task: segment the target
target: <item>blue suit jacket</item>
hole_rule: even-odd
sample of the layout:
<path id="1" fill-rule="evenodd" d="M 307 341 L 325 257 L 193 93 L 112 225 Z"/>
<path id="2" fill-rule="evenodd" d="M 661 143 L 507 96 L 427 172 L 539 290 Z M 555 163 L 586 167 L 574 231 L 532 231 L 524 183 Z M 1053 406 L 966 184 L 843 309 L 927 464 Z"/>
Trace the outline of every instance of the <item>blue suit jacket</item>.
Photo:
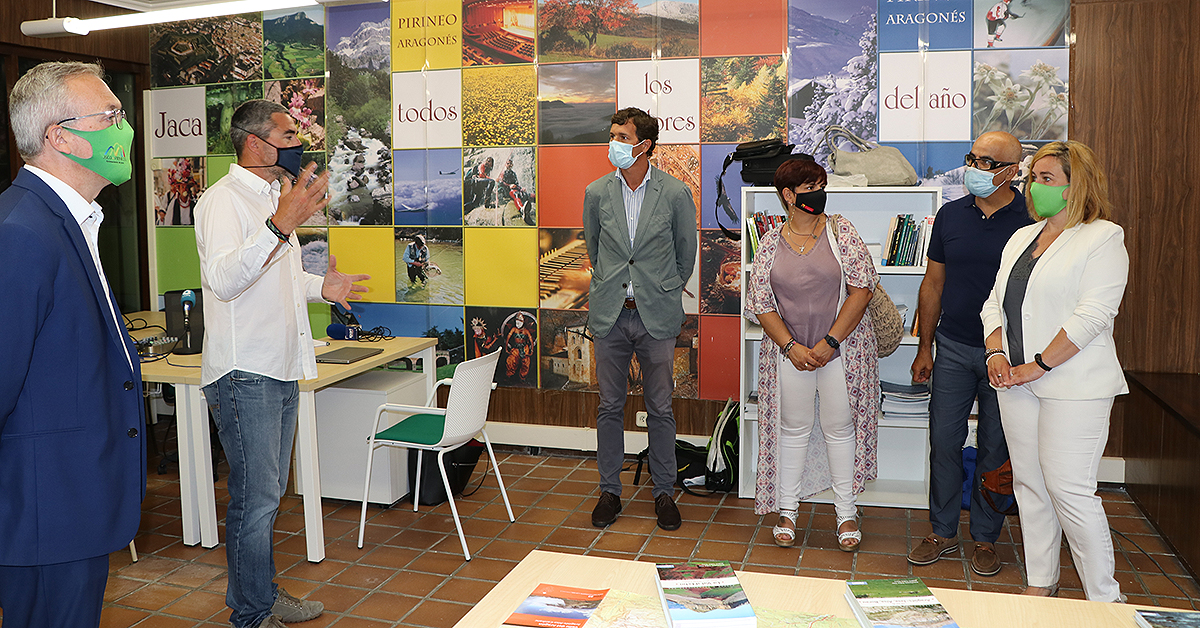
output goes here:
<path id="1" fill-rule="evenodd" d="M 99 556 L 126 547 L 137 531 L 147 479 L 140 366 L 127 333 L 113 322 L 100 279 L 80 227 L 58 195 L 33 173 L 23 169 L 12 186 L 0 194 L 0 305 L 0 380 L 0 565 L 44 565 Z M 134 357 L 131 370 L 124 350 Z"/>
<path id="2" fill-rule="evenodd" d="M 640 317 L 650 336 L 660 340 L 677 337 L 685 320 L 682 302 L 682 292 L 695 267 L 698 242 L 695 205 L 689 187 L 658 168 L 649 168 L 647 186 L 632 245 L 630 239 L 621 186 L 625 184 L 611 172 L 588 185 L 585 191 L 583 214 L 584 236 L 593 270 L 589 298 L 589 329 L 598 337 L 607 337 L 621 311 L 627 294 L 627 285 L 631 282 Z"/>

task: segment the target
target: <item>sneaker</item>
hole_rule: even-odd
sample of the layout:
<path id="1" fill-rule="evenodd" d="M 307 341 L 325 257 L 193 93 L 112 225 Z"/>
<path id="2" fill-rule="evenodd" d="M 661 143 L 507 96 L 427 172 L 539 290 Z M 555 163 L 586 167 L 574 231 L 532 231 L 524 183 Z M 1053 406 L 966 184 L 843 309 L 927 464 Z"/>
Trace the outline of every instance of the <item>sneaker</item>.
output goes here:
<path id="1" fill-rule="evenodd" d="M 971 568 L 977 574 L 983 576 L 993 576 L 1000 572 L 1002 565 L 1000 560 L 997 554 L 993 543 L 980 542 L 976 542 L 971 562 Z"/>
<path id="2" fill-rule="evenodd" d="M 615 522 L 622 508 L 619 496 L 610 492 L 602 492 L 597 504 L 594 509 L 592 515 L 592 524 L 594 527 L 603 528 Z"/>
<path id="3" fill-rule="evenodd" d="M 936 562 L 941 556 L 953 551 L 958 547 L 957 538 L 946 538 L 932 533 L 908 554 L 908 562 L 915 565 L 927 565 Z"/>
<path id="4" fill-rule="evenodd" d="M 286 628 L 285 624 L 281 622 L 278 616 L 274 615 L 269 615 L 256 626 L 256 628 Z"/>
<path id="5" fill-rule="evenodd" d="M 315 618 L 322 614 L 324 607 L 321 602 L 300 600 L 286 592 L 283 588 L 278 588 L 278 596 L 271 609 L 274 616 L 278 616 L 279 620 L 285 623 L 295 623 L 307 621 Z"/>
<path id="6" fill-rule="evenodd" d="M 657 524 L 661 529 L 669 531 L 675 530 L 681 528 L 681 516 L 675 502 L 670 494 L 662 494 L 655 498 L 655 511 L 657 519 Z"/>

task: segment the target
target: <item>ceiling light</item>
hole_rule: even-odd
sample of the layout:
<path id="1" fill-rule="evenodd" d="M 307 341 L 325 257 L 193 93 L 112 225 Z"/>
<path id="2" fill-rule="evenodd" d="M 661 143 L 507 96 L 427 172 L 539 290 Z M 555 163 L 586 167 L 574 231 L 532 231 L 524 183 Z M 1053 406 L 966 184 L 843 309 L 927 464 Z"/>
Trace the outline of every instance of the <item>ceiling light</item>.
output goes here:
<path id="1" fill-rule="evenodd" d="M 317 0 L 235 0 L 231 1 L 88 19 L 64 18 L 53 17 L 48 19 L 22 22 L 21 32 L 26 36 L 43 38 L 75 35 L 85 35 L 95 31 L 208 18 L 235 14 L 287 9 L 318 5 Z"/>

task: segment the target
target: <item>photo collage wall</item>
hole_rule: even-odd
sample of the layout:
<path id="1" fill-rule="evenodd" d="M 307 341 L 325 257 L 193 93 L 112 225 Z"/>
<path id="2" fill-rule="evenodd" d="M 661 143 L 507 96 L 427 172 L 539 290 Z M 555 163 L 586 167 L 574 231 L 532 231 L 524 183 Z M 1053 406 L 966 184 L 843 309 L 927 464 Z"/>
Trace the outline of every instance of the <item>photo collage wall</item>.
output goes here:
<path id="1" fill-rule="evenodd" d="M 718 227 L 739 228 L 715 210 L 717 176 L 724 159 L 740 142 L 779 136 L 824 163 L 830 150 L 822 138 L 829 125 L 841 125 L 862 137 L 900 148 L 926 184 L 943 186 L 947 200 L 962 195 L 963 156 L 979 133 L 1007 129 L 1031 147 L 1066 136 L 1069 0 L 397 0 L 240 15 L 151 27 L 153 201 L 161 292 L 200 286 L 191 212 L 197 200 L 235 161 L 228 134 L 233 109 L 248 98 L 278 101 L 296 118 L 308 160 L 330 171 L 329 206 L 298 231 L 306 271 L 323 275 L 331 253 L 345 272 L 368 273 L 370 292 L 353 309 L 364 327 L 386 326 L 394 335 L 439 337 L 438 366 L 502 350 L 497 380 L 507 386 L 595 392 L 594 359 L 586 323 L 590 269 L 582 234 L 582 198 L 585 185 L 614 171 L 606 158 L 610 115 L 634 105 L 659 118 L 661 131 L 651 163 L 689 185 L 696 202 L 700 244 L 695 271 L 683 294 L 687 320 L 676 343 L 676 396 L 720 400 L 736 396 L 739 380 L 740 246 Z M 736 161 L 725 176 L 733 207 L 740 212 L 740 172 Z M 428 250 L 429 266 L 417 267 L 419 239 Z M 639 392 L 639 367 L 629 373 L 632 390 Z"/>

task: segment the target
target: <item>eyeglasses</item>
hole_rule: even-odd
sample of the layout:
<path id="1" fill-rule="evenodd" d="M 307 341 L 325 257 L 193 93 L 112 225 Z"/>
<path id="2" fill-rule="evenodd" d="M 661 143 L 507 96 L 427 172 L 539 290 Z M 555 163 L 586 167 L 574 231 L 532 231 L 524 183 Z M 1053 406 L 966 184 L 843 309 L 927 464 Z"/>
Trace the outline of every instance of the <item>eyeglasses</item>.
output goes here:
<path id="1" fill-rule="evenodd" d="M 1004 167 L 1016 164 L 1018 162 L 1000 162 L 988 157 L 977 157 L 971 153 L 965 154 L 965 163 L 967 166 L 979 168 L 979 169 L 989 171 L 999 167 Z"/>
<path id="2" fill-rule="evenodd" d="M 101 116 L 111 125 L 115 125 L 119 128 L 123 122 L 127 119 L 124 109 L 115 109 L 63 119 L 56 123 L 58 126 L 68 122 L 94 117 Z"/>

